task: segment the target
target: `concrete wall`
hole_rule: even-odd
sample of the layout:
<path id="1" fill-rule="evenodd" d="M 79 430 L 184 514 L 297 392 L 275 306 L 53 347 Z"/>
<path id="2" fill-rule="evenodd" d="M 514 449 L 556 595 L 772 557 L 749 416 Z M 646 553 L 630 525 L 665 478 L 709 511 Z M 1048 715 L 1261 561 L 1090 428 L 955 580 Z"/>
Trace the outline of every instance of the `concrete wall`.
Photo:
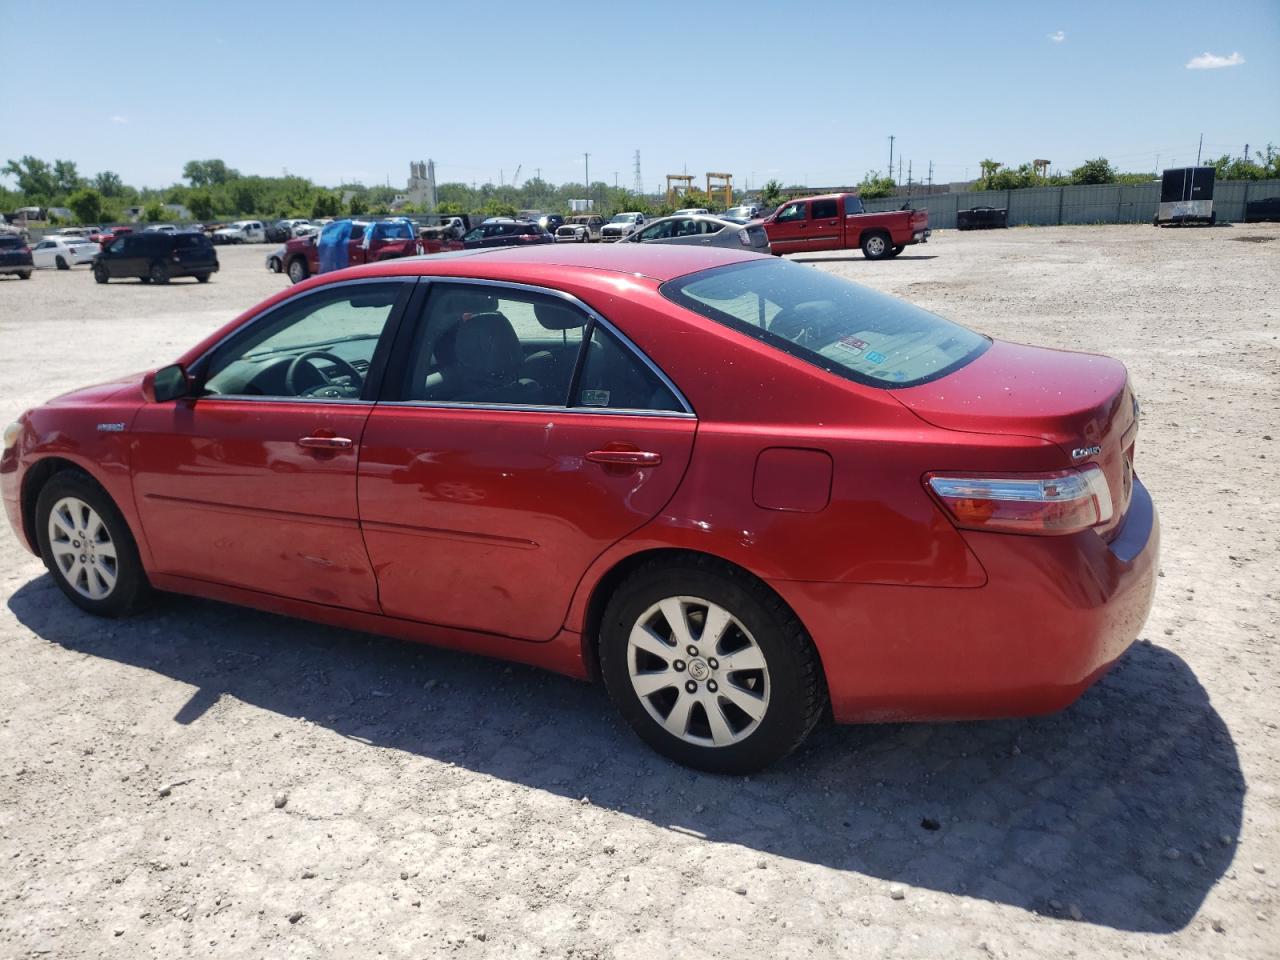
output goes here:
<path id="1" fill-rule="evenodd" d="M 1135 186 L 1111 185 L 1051 187 L 1001 191 L 982 191 L 912 197 L 912 206 L 929 211 L 931 228 L 954 229 L 957 211 L 983 206 L 1008 209 L 1008 226 L 1110 223 L 1151 223 L 1159 203 L 1160 183 L 1154 182 Z M 1280 195 L 1280 180 L 1259 181 L 1220 181 L 1215 184 L 1214 211 L 1220 221 L 1242 221 L 1246 201 Z M 905 198 L 895 197 L 864 201 L 865 209 L 874 212 L 899 209 Z"/>

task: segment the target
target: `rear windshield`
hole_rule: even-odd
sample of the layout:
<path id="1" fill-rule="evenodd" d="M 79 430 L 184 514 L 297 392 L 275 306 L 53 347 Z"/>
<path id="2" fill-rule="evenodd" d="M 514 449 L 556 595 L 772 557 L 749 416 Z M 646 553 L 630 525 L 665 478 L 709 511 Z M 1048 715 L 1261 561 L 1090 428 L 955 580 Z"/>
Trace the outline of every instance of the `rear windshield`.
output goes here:
<path id="1" fill-rule="evenodd" d="M 0 235 L 0 249 L 16 249 L 24 245 L 22 237 L 13 235 Z"/>
<path id="2" fill-rule="evenodd" d="M 782 260 L 756 260 L 703 271 L 665 283 L 660 290 L 669 299 L 701 315 L 760 340 L 823 369 L 859 383 L 883 387 L 914 386 L 943 376 L 977 357 L 990 345 L 987 338 L 903 301 L 849 282 L 819 269 Z"/>
<path id="3" fill-rule="evenodd" d="M 177 237 L 176 245 L 180 248 L 198 248 L 211 247 L 212 243 L 208 237 L 202 234 L 196 234 L 182 234 Z"/>

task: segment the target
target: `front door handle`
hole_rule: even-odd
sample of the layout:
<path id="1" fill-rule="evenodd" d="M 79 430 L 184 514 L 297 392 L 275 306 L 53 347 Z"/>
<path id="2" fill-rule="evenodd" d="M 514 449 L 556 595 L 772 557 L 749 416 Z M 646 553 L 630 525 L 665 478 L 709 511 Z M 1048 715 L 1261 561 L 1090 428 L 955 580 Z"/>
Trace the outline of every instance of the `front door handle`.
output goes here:
<path id="1" fill-rule="evenodd" d="M 614 466 L 652 466 L 660 464 L 662 460 L 661 453 L 646 451 L 606 449 L 593 451 L 586 454 L 586 459 L 597 463 Z"/>
<path id="2" fill-rule="evenodd" d="M 349 438 L 333 436 L 307 436 L 299 439 L 296 443 L 301 447 L 315 449 L 333 450 L 338 449 L 347 449 L 352 447 L 353 441 Z"/>

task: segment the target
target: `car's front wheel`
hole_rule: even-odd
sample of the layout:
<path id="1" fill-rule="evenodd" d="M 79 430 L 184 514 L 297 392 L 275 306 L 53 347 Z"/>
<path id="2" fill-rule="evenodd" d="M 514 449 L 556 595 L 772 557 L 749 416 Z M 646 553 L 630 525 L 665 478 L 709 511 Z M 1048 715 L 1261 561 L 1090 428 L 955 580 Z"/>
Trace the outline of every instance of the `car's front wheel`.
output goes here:
<path id="1" fill-rule="evenodd" d="M 36 509 L 37 539 L 44 564 L 60 588 L 73 603 L 92 614 L 109 617 L 121 617 L 135 609 L 149 589 L 134 540 L 123 517 L 109 496 L 88 476 L 78 471 L 64 471 L 53 476 L 39 493 Z"/>
<path id="2" fill-rule="evenodd" d="M 106 284 L 109 280 L 109 273 L 104 265 L 99 264 L 94 266 L 93 273 L 95 281 L 100 284 Z"/>
<path id="3" fill-rule="evenodd" d="M 19 270 L 18 275 L 21 280 L 29 280 L 32 275 L 32 270 L 25 270 L 20 272 Z"/>
<path id="4" fill-rule="evenodd" d="M 170 275 L 167 265 L 161 261 L 156 261 L 151 266 L 149 270 L 148 277 L 151 282 L 158 284 L 167 284 L 170 279 Z"/>
<path id="5" fill-rule="evenodd" d="M 195 275 L 196 280 L 200 283 L 208 283 L 210 278 L 210 273 L 200 273 Z"/>
<path id="6" fill-rule="evenodd" d="M 599 665 L 612 700 L 640 737 L 656 750 L 681 764 L 718 773 L 742 774 L 761 769 L 791 752 L 804 740 L 825 710 L 826 689 L 817 654 L 803 626 L 777 595 L 742 571 L 710 559 L 693 558 L 675 563 L 656 561 L 639 569 L 623 583 L 607 604 L 600 632 Z"/>
<path id="7" fill-rule="evenodd" d="M 297 284 L 307 279 L 308 273 L 307 265 L 304 259 L 297 257 L 290 261 L 288 267 L 288 275 L 292 283 Z"/>

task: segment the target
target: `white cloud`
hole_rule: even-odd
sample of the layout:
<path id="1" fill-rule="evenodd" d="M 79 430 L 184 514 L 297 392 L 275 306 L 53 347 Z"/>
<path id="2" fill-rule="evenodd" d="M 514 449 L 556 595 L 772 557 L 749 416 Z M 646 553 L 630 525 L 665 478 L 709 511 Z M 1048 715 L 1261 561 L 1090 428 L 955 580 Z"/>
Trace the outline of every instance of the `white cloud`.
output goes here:
<path id="1" fill-rule="evenodd" d="M 112 122 L 118 124 L 126 124 L 129 122 L 127 117 L 120 115 L 114 115 L 110 118 Z"/>
<path id="2" fill-rule="evenodd" d="M 1056 43 L 1065 42 L 1066 36 L 1065 31 L 1059 30 L 1047 36 L 1050 40 Z"/>
<path id="3" fill-rule="evenodd" d="M 1227 56 L 1222 56 L 1207 52 L 1201 55 L 1194 57 L 1184 65 L 1188 69 L 1216 69 L 1245 64 L 1245 58 L 1236 51 Z"/>

